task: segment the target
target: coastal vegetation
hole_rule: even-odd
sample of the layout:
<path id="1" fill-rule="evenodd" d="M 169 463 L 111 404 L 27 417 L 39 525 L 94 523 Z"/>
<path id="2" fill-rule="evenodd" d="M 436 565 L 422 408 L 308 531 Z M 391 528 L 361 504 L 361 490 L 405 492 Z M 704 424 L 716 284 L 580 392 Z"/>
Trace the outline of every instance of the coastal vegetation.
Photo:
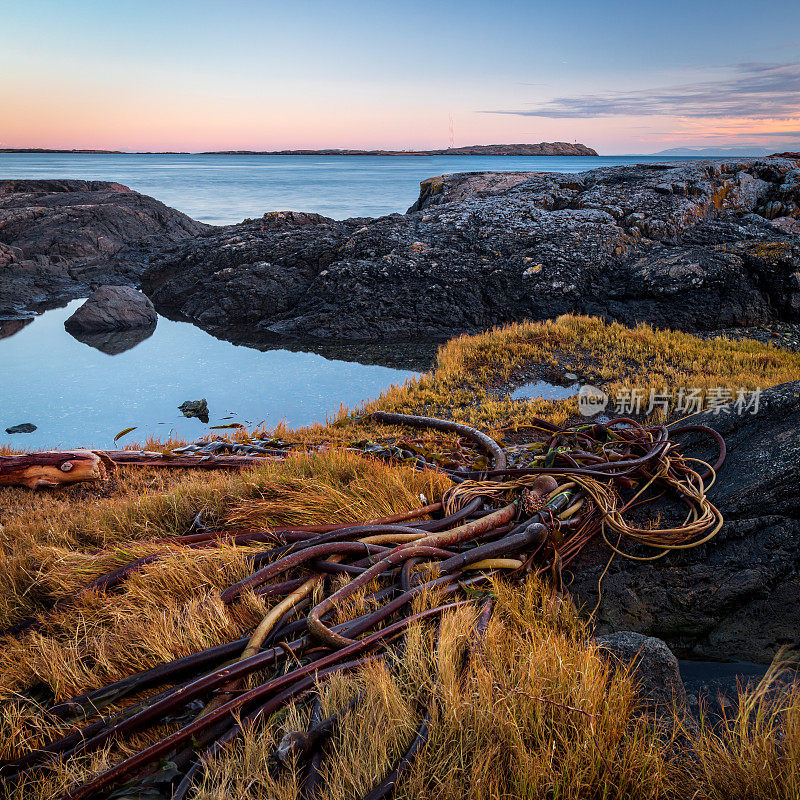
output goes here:
<path id="1" fill-rule="evenodd" d="M 683 332 L 656 329 L 644 323 L 634 328 L 592 317 L 564 315 L 551 321 L 514 323 L 483 334 L 456 337 L 440 349 L 435 370 L 404 387 L 392 388 L 364 410 L 383 410 L 444 416 L 463 422 L 492 429 L 525 424 L 533 417 L 543 417 L 559 425 L 578 413 L 577 397 L 559 401 L 536 399 L 524 401 L 510 399 L 503 387 L 538 379 L 562 381 L 564 374 L 574 374 L 585 383 L 592 383 L 612 397 L 635 388 L 644 399 L 652 393 L 666 397 L 667 408 L 660 404 L 655 414 L 674 416 L 681 389 L 697 388 L 703 409 L 715 389 L 727 389 L 734 398 L 739 388 L 750 391 L 795 379 L 800 373 L 800 355 L 751 340 L 735 341 L 725 338 L 702 339 Z"/>
<path id="2" fill-rule="evenodd" d="M 683 387 L 762 388 L 792 379 L 800 372 L 799 355 L 752 341 L 706 340 L 641 325 L 633 329 L 594 318 L 566 316 L 548 322 L 515 324 L 480 335 L 460 337 L 441 347 L 435 370 L 357 410 L 343 409 L 330 423 L 292 431 L 283 427 L 268 433 L 292 450 L 288 457 L 247 471 L 224 473 L 121 468 L 103 485 L 72 486 L 54 494 L 7 488 L 0 493 L 0 624 L 7 626 L 37 616 L 37 627 L 6 639 L 0 658 L 0 759 L 13 759 L 74 728 L 43 713 L 44 706 L 243 635 L 263 618 L 275 601 L 248 592 L 232 607 L 220 602 L 221 591 L 248 575 L 247 547 L 219 541 L 209 548 L 187 550 L 165 540 L 190 530 L 198 514 L 215 529 L 269 528 L 375 519 L 440 501 L 450 482 L 444 474 L 364 457 L 364 442 L 397 440 L 400 428 L 377 425 L 366 416 L 376 410 L 435 415 L 469 423 L 514 441 L 537 416 L 559 425 L 577 417 L 577 401 L 510 400 L 506 390 L 530 376 L 574 374 L 610 392 L 625 386 L 674 392 Z M 429 624 L 412 627 L 401 655 L 331 679 L 320 690 L 325 713 L 341 710 L 360 692 L 364 701 L 343 715 L 329 743 L 325 798 L 360 797 L 406 751 L 431 696 L 428 743 L 397 786 L 398 797 L 696 797 L 700 798 L 797 797 L 800 792 L 800 691 L 773 692 L 774 673 L 756 690 L 743 693 L 728 724 L 689 720 L 677 706 L 654 717 L 640 699 L 632 669 L 614 667 L 592 642 L 590 621 L 567 600 L 554 605 L 550 589 L 533 576 L 523 586 L 494 583 L 495 608 L 478 658 L 465 659 L 478 608 L 464 605 L 444 618 L 437 637 Z M 301 785 L 297 763 L 280 773 L 265 767 L 285 731 L 305 729 L 307 710 L 299 704 L 274 716 L 216 755 L 197 788 L 196 797 L 293 798 Z M 165 720 L 163 726 L 86 757 L 59 762 L 51 772 L 8 786 L 7 796 L 21 799 L 53 797 L 177 727 L 178 720 Z M 121 591 L 80 593 L 82 587 L 109 571 L 149 555 L 159 557 L 128 577 Z M 421 452 L 445 450 L 476 459 L 453 435 L 436 432 L 418 436 Z M 149 442 L 146 448 L 173 451 L 181 442 Z M 435 594 L 416 598 L 417 611 L 438 602 Z M 653 421 L 678 416 L 672 407 L 650 415 Z M 245 442 L 254 432 L 235 429 L 228 439 Z M 348 602 L 365 604 L 362 593 Z"/>

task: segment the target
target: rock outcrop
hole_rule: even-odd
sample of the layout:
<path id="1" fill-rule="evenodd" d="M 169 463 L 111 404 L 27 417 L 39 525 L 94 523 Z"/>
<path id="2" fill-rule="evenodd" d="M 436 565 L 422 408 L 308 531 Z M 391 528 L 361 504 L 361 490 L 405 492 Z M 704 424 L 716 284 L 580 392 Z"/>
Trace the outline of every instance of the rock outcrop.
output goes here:
<path id="1" fill-rule="evenodd" d="M 85 294 L 94 286 L 105 283 L 137 285 L 149 253 L 156 247 L 204 232 L 209 227 L 151 198 L 116 183 L 75 180 L 0 180 L 0 317 L 13 317 L 40 304 L 51 304 Z"/>
<path id="2" fill-rule="evenodd" d="M 447 176 L 423 182 L 420 198 L 408 214 L 338 222 L 313 215 L 273 214 L 181 243 L 153 258 L 143 283 L 159 310 L 193 320 L 209 331 L 239 325 L 286 335 L 332 339 L 385 339 L 440 338 L 525 318 L 543 319 L 567 312 L 598 314 L 632 325 L 640 321 L 692 331 L 800 319 L 800 240 L 792 230 L 800 215 L 800 165 L 792 159 L 767 158 L 636 165 L 604 168 L 578 174 L 534 173 L 484 173 Z"/>
<path id="3" fill-rule="evenodd" d="M 708 496 L 726 518 L 722 530 L 707 544 L 694 549 L 673 552 L 655 562 L 639 562 L 615 557 L 603 579 L 601 598 L 596 617 L 599 631 L 631 630 L 664 639 L 672 648 L 699 658 L 768 662 L 782 646 L 797 646 L 800 629 L 800 407 L 800 380 L 767 389 L 761 395 L 757 414 L 739 415 L 729 408 L 728 412 L 707 412 L 693 417 L 690 423 L 708 425 L 724 436 L 728 450 L 727 458 Z M 608 549 L 601 544 L 585 549 L 569 567 L 575 579 L 570 588 L 580 604 L 592 609 L 597 601 L 597 582 L 608 561 Z M 686 453 L 713 462 L 716 458 L 716 444 L 692 435 L 682 437 Z"/>
<path id="4" fill-rule="evenodd" d="M 101 286 L 93 292 L 83 304 L 65 321 L 64 326 L 70 333 L 83 333 L 88 334 L 156 327 L 158 317 L 152 302 L 140 292 L 130 286 Z"/>

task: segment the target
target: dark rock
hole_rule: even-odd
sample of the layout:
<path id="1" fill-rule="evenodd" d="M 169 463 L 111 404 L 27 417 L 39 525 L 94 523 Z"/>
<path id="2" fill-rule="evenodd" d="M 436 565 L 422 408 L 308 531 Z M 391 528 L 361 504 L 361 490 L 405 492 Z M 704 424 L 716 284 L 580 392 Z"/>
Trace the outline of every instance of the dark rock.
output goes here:
<path id="1" fill-rule="evenodd" d="M 129 286 L 103 286 L 93 291 L 83 305 L 63 324 L 70 333 L 104 333 L 110 331 L 123 331 L 135 328 L 154 328 L 158 320 L 158 315 L 149 298 Z"/>
<path id="2" fill-rule="evenodd" d="M 37 426 L 31 423 L 23 423 L 5 429 L 7 434 L 26 433 L 31 433 L 37 430 Z"/>
<path id="3" fill-rule="evenodd" d="M 190 418 L 196 417 L 204 423 L 208 423 L 209 419 L 209 411 L 206 399 L 204 398 L 198 401 L 185 401 L 177 408 L 182 412 L 185 417 Z"/>
<path id="4" fill-rule="evenodd" d="M 531 178 L 532 173 L 527 171 L 488 172 L 465 173 L 433 177 L 420 182 L 420 194 L 418 199 L 408 210 L 408 214 L 427 207 L 440 204 L 462 201 L 472 196 L 487 197 L 504 191 Z"/>
<path id="5" fill-rule="evenodd" d="M 691 423 L 710 426 L 724 436 L 729 453 L 708 496 L 726 518 L 722 530 L 707 544 L 688 550 L 674 551 L 652 564 L 615 557 L 602 581 L 602 597 L 597 613 L 598 631 L 631 630 L 662 638 L 677 652 L 695 658 L 769 662 L 782 646 L 796 646 L 800 629 L 800 385 L 799 380 L 768 389 L 761 394 L 758 413 L 738 415 L 730 406 L 722 413 L 705 412 L 692 418 Z M 574 579 L 571 589 L 579 604 L 592 609 L 597 601 L 597 582 L 608 562 L 609 551 L 598 542 L 584 550 L 570 566 Z M 706 437 L 681 435 L 684 452 L 712 463 L 716 458 L 715 445 Z"/>
<path id="6" fill-rule="evenodd" d="M 85 302 L 64 323 L 65 328 L 72 333 L 97 333 L 156 327 L 158 317 L 152 303 L 145 295 L 135 289 L 125 286 L 101 286 L 93 292 Z"/>
<path id="7" fill-rule="evenodd" d="M 75 180 L 0 180 L 0 316 L 14 316 L 43 303 L 85 295 L 94 286 L 108 283 L 138 285 L 139 277 L 152 249 L 207 231 L 209 227 L 149 197 L 116 183 Z"/>
<path id="8" fill-rule="evenodd" d="M 565 312 L 597 314 L 631 325 L 645 320 L 658 326 L 696 331 L 800 318 L 800 241 L 788 224 L 769 219 L 779 201 L 784 220 L 800 219 L 800 185 L 794 160 L 769 158 L 636 165 L 604 168 L 575 175 L 551 173 L 479 173 L 441 176 L 422 183 L 420 198 L 406 215 L 342 221 L 298 215 L 270 215 L 181 243 L 153 258 L 142 283 L 160 311 L 193 321 L 209 330 L 241 326 L 293 336 L 329 339 L 429 339 L 480 330 L 513 320 L 550 318 Z"/>
<path id="9" fill-rule="evenodd" d="M 327 276 L 326 268 L 335 260 L 340 249 L 367 220 L 356 219 L 339 222 L 318 215 L 277 212 L 193 241 L 191 246 L 166 253 L 157 259 L 157 267 L 148 273 L 145 290 L 155 303 L 208 329 L 236 326 L 251 326 L 258 329 L 261 322 L 274 320 L 292 310 L 314 282 Z"/>
<path id="10" fill-rule="evenodd" d="M 636 682 L 639 695 L 649 704 L 660 706 L 684 705 L 686 701 L 686 693 L 680 672 L 678 660 L 665 643 L 660 639 L 628 631 L 624 631 L 597 637 L 596 644 L 616 663 L 631 669 Z"/>

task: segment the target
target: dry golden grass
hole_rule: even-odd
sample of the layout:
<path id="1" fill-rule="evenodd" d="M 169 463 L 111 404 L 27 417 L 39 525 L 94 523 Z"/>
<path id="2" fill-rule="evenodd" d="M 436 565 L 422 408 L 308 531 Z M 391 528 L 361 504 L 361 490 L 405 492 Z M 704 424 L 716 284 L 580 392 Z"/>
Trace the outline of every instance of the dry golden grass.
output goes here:
<path id="1" fill-rule="evenodd" d="M 776 665 L 753 691 L 742 695 L 738 712 L 727 727 L 713 726 L 704 718 L 699 731 L 690 732 L 691 749 L 696 760 L 693 771 L 705 789 L 704 797 L 711 800 L 758 800 L 765 798 L 783 798 L 794 800 L 800 799 L 800 686 L 796 683 L 783 690 L 775 688 L 781 677 L 780 665 Z"/>
<path id="2" fill-rule="evenodd" d="M 87 492 L 74 489 L 59 495 L 42 495 L 30 522 L 20 513 L 3 527 L 0 560 L 0 611 L 4 625 L 38 613 L 40 628 L 6 641 L 0 655 L 0 703 L 38 686 L 57 699 L 64 699 L 184 655 L 236 638 L 257 624 L 273 602 L 247 595 L 230 609 L 219 601 L 219 591 L 249 574 L 245 548 L 226 545 L 197 550 L 148 543 L 153 539 L 186 531 L 198 509 L 220 524 L 277 525 L 373 518 L 418 507 L 421 494 L 436 501 L 449 483 L 442 476 L 374 462 L 343 450 L 293 456 L 285 464 L 273 463 L 244 473 L 183 475 L 183 480 L 165 484 L 155 475 L 159 491 L 147 491 L 148 479 L 144 472 L 123 473 L 124 489 L 116 488 L 114 496 L 86 502 Z M 0 757 L 8 757 L 44 737 L 47 730 L 36 708 L 22 708 L 11 702 L 0 715 Z M 161 558 L 138 569 L 116 591 L 83 593 L 78 601 L 56 611 L 44 611 L 102 574 L 152 552 Z M 10 489 L 30 502 L 36 494 Z"/>
<path id="3" fill-rule="evenodd" d="M 470 424 L 491 428 L 525 423 L 533 416 L 544 417 L 559 425 L 578 412 L 576 400 L 556 402 L 537 399 L 525 402 L 500 398 L 490 389 L 508 382 L 520 368 L 535 364 L 592 377 L 592 381 L 613 397 L 623 388 L 638 388 L 648 398 L 651 389 L 675 393 L 680 387 L 706 390 L 717 387 L 752 390 L 800 378 L 800 354 L 749 340 L 732 341 L 724 338 L 704 340 L 682 332 L 659 330 L 643 323 L 634 329 L 593 317 L 565 315 L 549 321 L 514 323 L 483 334 L 457 337 L 441 347 L 435 370 L 406 386 L 389 389 L 377 401 L 364 407 L 366 411 L 379 409 L 407 413 L 439 414 Z"/>
<path id="4" fill-rule="evenodd" d="M 363 699 L 348 713 L 330 741 L 324 769 L 326 800 L 349 800 L 363 796 L 391 769 L 413 739 L 426 706 L 431 709 L 430 738 L 398 789 L 397 797 L 418 799 L 513 798 L 664 797 L 666 785 L 680 780 L 669 735 L 656 735 L 646 719 L 638 714 L 631 678 L 623 671 L 614 672 L 586 639 L 586 631 L 569 602 L 562 605 L 557 618 L 552 616 L 548 592 L 533 580 L 522 587 L 498 586 L 497 606 L 479 654 L 470 659 L 467 648 L 473 636 L 476 608 L 467 606 L 447 615 L 437 638 L 434 626 L 416 626 L 408 636 L 400 659 L 371 665 L 356 674 L 334 678 L 322 691 L 327 714 L 342 708 L 360 691 Z M 302 777 L 291 770 L 275 777 L 259 766 L 267 762 L 282 734 L 306 723 L 296 708 L 287 715 L 276 715 L 265 727 L 250 732 L 213 762 L 197 794 L 198 800 L 221 800 L 228 797 L 295 800 Z"/>
<path id="5" fill-rule="evenodd" d="M 322 800 L 353 800 L 364 795 L 391 770 L 412 741 L 426 707 L 431 711 L 429 740 L 400 782 L 395 796 L 404 800 L 493 800 L 499 798 L 584 800 L 588 798 L 731 800 L 796 800 L 800 795 L 800 689 L 776 695 L 768 678 L 752 692 L 740 695 L 741 711 L 728 728 L 683 724 L 679 710 L 664 709 L 659 722 L 645 712 L 636 695 L 633 677 L 624 670 L 613 670 L 588 638 L 589 632 L 568 602 L 554 614 L 547 589 L 532 579 L 522 586 L 497 584 L 495 612 L 478 654 L 469 654 L 477 608 L 465 606 L 446 616 L 438 638 L 433 625 L 412 627 L 400 658 L 373 663 L 353 674 L 339 675 L 320 687 L 325 715 L 344 709 L 359 692 L 362 699 L 344 717 L 327 745 Z M 308 727 L 308 708 L 293 706 L 250 730 L 211 761 L 195 795 L 195 800 L 297 800 L 304 775 L 300 764 L 277 772 L 267 768 L 284 733 Z"/>
<path id="6" fill-rule="evenodd" d="M 275 528 L 291 524 L 312 524 L 332 521 L 353 522 L 390 515 L 416 508 L 427 501 L 434 502 L 451 483 L 445 476 L 431 472 L 421 472 L 406 466 L 397 467 L 364 458 L 361 454 L 339 450 L 321 454 L 300 454 L 290 457 L 285 463 L 270 465 L 259 470 L 257 483 L 250 479 L 254 487 L 249 495 L 234 503 L 224 515 L 225 522 L 232 527 L 264 527 Z"/>
<path id="7" fill-rule="evenodd" d="M 0 751 L 0 758 L 14 756 L 57 733 L 31 702 L 14 703 L 15 694 L 37 689 L 61 699 L 241 635 L 257 623 L 272 603 L 249 595 L 228 610 L 219 602 L 219 590 L 246 574 L 245 548 L 226 545 L 194 551 L 150 542 L 185 532 L 200 509 L 206 522 L 223 527 L 265 527 L 366 519 L 404 511 L 440 497 L 448 482 L 440 476 L 375 462 L 345 450 L 356 441 L 400 434 L 398 429 L 374 426 L 361 415 L 376 409 L 445 416 L 489 429 L 525 423 L 534 414 L 561 423 L 576 412 L 575 403 L 498 401 L 491 390 L 534 363 L 591 375 L 609 391 L 626 384 L 643 388 L 764 387 L 800 377 L 800 356 L 753 342 L 707 341 L 641 326 L 633 330 L 591 318 L 565 316 L 551 322 L 514 325 L 482 335 L 459 337 L 441 348 L 436 370 L 353 412 L 343 409 L 332 423 L 296 430 L 279 427 L 270 434 L 308 450 L 328 446 L 332 451 L 308 453 L 239 473 L 121 469 L 105 487 L 75 486 L 55 492 L 1 489 L 0 503 L 0 626 L 39 614 L 41 629 L 4 642 L 0 658 L 0 704 Z M 555 620 L 544 614 L 542 587 L 532 584 L 519 594 L 499 588 L 498 609 L 485 641 L 486 657 L 460 677 L 460 664 L 475 611 L 461 610 L 449 619 L 437 647 L 429 630 L 415 629 L 402 662 L 331 681 L 324 689 L 327 710 L 339 708 L 360 689 L 367 699 L 331 742 L 346 769 L 330 777 L 329 798 L 352 798 L 369 788 L 406 747 L 418 725 L 423 699 L 435 691 L 431 740 L 399 790 L 402 797 L 609 798 L 613 797 L 788 798 L 799 800 L 800 706 L 797 693 L 784 697 L 779 708 L 768 693 L 754 695 L 729 734 L 702 727 L 681 762 L 674 760 L 672 735 L 654 729 L 638 713 L 629 679 L 623 674 L 610 675 L 568 603 Z M 283 727 L 301 725 L 303 712 L 294 708 L 230 748 L 206 778 L 198 797 L 288 798 L 297 796 L 297 776 L 270 777 L 263 765 Z M 63 764 L 50 778 L 21 785 L 11 794 L 20 799 L 53 797 L 60 789 L 120 757 L 119 749 L 83 763 Z M 51 613 L 44 610 L 110 569 L 152 552 L 162 556 L 107 593 L 85 593 L 76 604 Z M 360 613 L 365 601 L 357 594 L 341 613 Z M 169 449 L 179 443 L 149 441 L 147 448 Z M 228 438 L 243 440 L 248 433 L 237 429 Z"/>

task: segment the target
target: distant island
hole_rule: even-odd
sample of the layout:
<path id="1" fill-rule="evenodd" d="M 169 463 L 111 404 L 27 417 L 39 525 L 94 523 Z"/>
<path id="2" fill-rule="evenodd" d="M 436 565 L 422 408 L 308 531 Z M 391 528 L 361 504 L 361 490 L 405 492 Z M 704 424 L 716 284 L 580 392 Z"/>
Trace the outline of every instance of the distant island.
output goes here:
<path id="1" fill-rule="evenodd" d="M 542 142 L 537 144 L 506 144 L 476 145 L 428 150 L 374 150 L 338 149 L 259 151 L 242 150 L 234 151 L 211 151 L 201 154 L 226 155 L 347 155 L 384 156 L 426 156 L 459 155 L 510 156 L 599 156 L 595 150 L 579 143 L 556 142 Z"/>
<path id="2" fill-rule="evenodd" d="M 123 151 L 114 150 L 92 149 L 62 149 L 40 148 L 0 148 L 0 153 L 37 154 L 51 153 L 60 154 L 124 154 Z"/>
<path id="3" fill-rule="evenodd" d="M 69 154 L 106 155 L 110 154 L 119 155 L 192 155 L 187 151 L 129 151 L 98 149 L 68 149 L 46 148 L 0 148 L 0 153 L 29 154 Z"/>
<path id="4" fill-rule="evenodd" d="M 323 149 L 314 150 L 310 149 L 267 151 L 241 150 L 206 151 L 197 154 L 202 155 L 286 155 L 290 156 L 313 155 L 414 156 L 467 155 L 500 156 L 599 156 L 595 150 L 580 143 L 554 142 L 543 142 L 536 144 L 507 144 L 475 145 L 442 149 L 405 151 L 391 150 Z M 189 155 L 189 153 L 172 151 L 131 153 L 117 150 L 83 149 L 13 148 L 0 148 L 0 153 L 17 153 L 40 154 L 48 153 L 65 154 L 108 154 Z"/>

